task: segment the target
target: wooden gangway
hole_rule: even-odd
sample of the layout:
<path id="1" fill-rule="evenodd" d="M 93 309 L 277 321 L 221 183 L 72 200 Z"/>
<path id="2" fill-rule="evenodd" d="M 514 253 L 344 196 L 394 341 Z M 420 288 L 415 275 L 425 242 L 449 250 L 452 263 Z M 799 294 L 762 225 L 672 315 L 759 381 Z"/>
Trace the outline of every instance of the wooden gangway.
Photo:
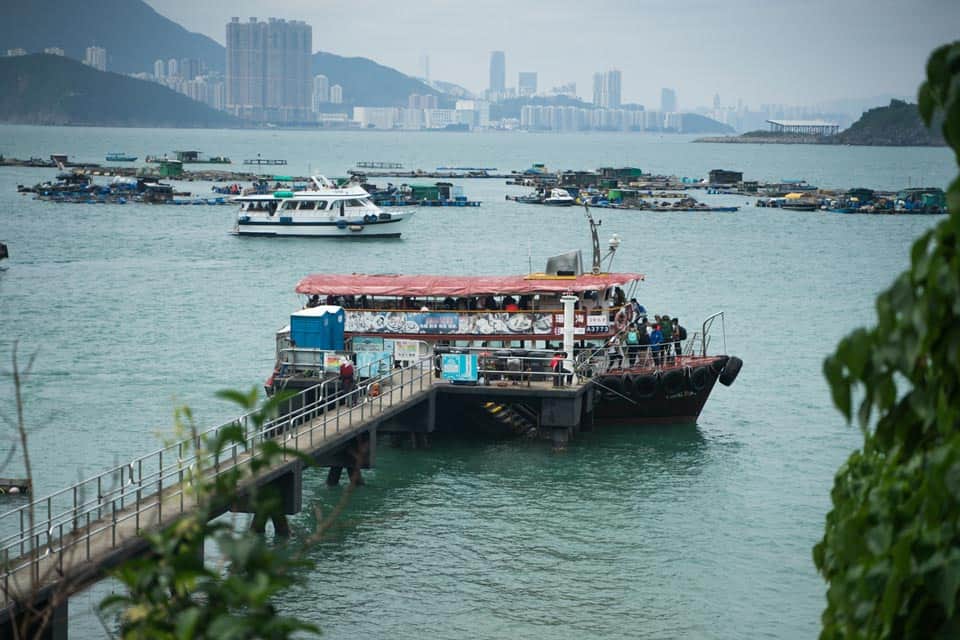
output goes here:
<path id="1" fill-rule="evenodd" d="M 349 394 L 329 398 L 323 385 L 301 392 L 286 404 L 294 409 L 254 429 L 256 411 L 191 437 L 0 515 L 3 601 L 1 619 L 17 615 L 18 609 L 46 599 L 58 588 L 61 596 L 68 595 L 102 576 L 105 570 L 146 549 L 143 535 L 184 517 L 198 506 L 195 488 L 198 481 L 250 466 L 265 441 L 281 443 L 287 451 L 316 456 L 339 449 L 363 432 L 429 398 L 434 389 L 432 359 L 421 359 L 411 365 L 366 380 Z M 245 491 L 302 464 L 300 457 L 285 452 L 281 462 L 245 479 L 238 491 Z M 216 437 L 219 430 L 238 426 L 244 431 L 244 445 L 232 445 L 220 451 L 205 451 L 202 443 Z"/>

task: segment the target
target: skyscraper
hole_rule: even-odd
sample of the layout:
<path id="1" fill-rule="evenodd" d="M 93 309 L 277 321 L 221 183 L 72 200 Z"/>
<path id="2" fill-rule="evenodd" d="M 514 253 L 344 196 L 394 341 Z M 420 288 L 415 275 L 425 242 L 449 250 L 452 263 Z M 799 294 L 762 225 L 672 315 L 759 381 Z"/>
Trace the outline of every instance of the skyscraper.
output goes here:
<path id="1" fill-rule="evenodd" d="M 184 58 L 179 61 L 179 71 L 182 78 L 190 82 L 200 75 L 200 62 L 198 59 L 188 58 Z"/>
<path id="2" fill-rule="evenodd" d="M 160 79 L 164 78 L 166 75 L 166 63 L 161 59 L 157 59 L 154 63 L 154 74 L 155 78 Z"/>
<path id="3" fill-rule="evenodd" d="M 179 77 L 179 64 L 177 59 L 170 58 L 167 63 L 167 77 L 171 78 L 175 78 Z"/>
<path id="4" fill-rule="evenodd" d="M 621 72 L 615 69 L 605 72 L 594 73 L 593 102 L 595 106 L 605 108 L 618 108 L 621 103 Z"/>
<path id="5" fill-rule="evenodd" d="M 107 57 L 105 49 L 100 47 L 92 46 L 86 48 L 85 55 L 84 64 L 102 71 L 106 70 Z"/>
<path id="6" fill-rule="evenodd" d="M 430 59 L 427 54 L 423 54 L 420 59 L 422 75 L 423 79 L 428 83 L 430 82 Z"/>
<path id="7" fill-rule="evenodd" d="M 341 104 L 343 101 L 343 93 L 342 86 L 338 84 L 330 86 L 330 102 L 334 104 Z"/>
<path id="8" fill-rule="evenodd" d="M 316 75 L 313 82 L 312 107 L 312 112 L 321 112 L 320 104 L 330 102 L 330 90 L 328 77 L 324 75 Z"/>
<path id="9" fill-rule="evenodd" d="M 490 76 L 489 89 L 492 94 L 500 94 L 504 92 L 505 88 L 506 69 L 505 64 L 505 55 L 503 51 L 492 51 L 490 58 Z"/>
<path id="10" fill-rule="evenodd" d="M 227 109 L 238 115 L 259 120 L 293 121 L 305 119 L 312 105 L 311 68 L 312 28 L 302 21 L 289 21 L 272 18 L 263 23 L 252 17 L 247 24 L 234 17 L 226 26 L 227 56 Z"/>
<path id="11" fill-rule="evenodd" d="M 535 95 L 537 91 L 537 82 L 538 80 L 536 72 L 519 72 L 518 77 L 518 95 L 522 97 Z"/>
<path id="12" fill-rule="evenodd" d="M 673 89 L 667 88 L 663 88 L 661 92 L 661 111 L 667 113 L 676 112 L 678 108 L 676 93 Z"/>

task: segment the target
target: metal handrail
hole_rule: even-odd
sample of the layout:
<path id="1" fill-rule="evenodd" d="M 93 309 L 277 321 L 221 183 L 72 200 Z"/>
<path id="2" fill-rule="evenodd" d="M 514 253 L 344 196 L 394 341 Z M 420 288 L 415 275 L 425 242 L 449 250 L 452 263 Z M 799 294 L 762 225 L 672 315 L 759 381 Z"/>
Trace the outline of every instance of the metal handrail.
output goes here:
<path id="1" fill-rule="evenodd" d="M 39 564 L 57 552 L 61 566 L 65 551 L 86 545 L 86 560 L 90 559 L 90 541 L 95 536 L 113 528 L 113 547 L 117 544 L 117 526 L 134 518 L 138 529 L 154 515 L 157 524 L 181 515 L 191 507 L 186 498 L 199 472 L 213 477 L 234 469 L 256 457 L 259 445 L 268 439 L 281 439 L 298 447 L 303 437 L 312 445 L 319 433 L 324 440 L 330 433 L 339 433 L 384 410 L 384 398 L 397 390 L 401 401 L 424 388 L 423 380 L 433 376 L 430 356 L 415 360 L 411 365 L 368 380 L 349 393 L 315 401 L 266 422 L 255 432 L 251 431 L 253 411 L 207 430 L 198 436 L 179 441 L 104 472 L 0 515 L 0 524 L 15 527 L 19 530 L 0 539 L 0 557 L 3 561 L 2 573 L 5 586 L 17 572 L 32 564 L 31 580 L 35 585 L 39 579 Z M 204 451 L 200 446 L 203 438 L 216 435 L 221 429 L 240 425 L 245 435 L 243 445 L 233 444 L 219 451 Z M 169 501 L 180 497 L 175 513 L 166 516 L 163 509 Z M 330 411 L 343 401 L 349 404 L 345 426 L 342 410 Z M 293 399 L 317 392 L 322 383 L 298 393 Z M 384 391 L 377 397 L 370 394 L 375 384 Z M 32 508 L 35 519 L 32 528 L 27 521 Z"/>

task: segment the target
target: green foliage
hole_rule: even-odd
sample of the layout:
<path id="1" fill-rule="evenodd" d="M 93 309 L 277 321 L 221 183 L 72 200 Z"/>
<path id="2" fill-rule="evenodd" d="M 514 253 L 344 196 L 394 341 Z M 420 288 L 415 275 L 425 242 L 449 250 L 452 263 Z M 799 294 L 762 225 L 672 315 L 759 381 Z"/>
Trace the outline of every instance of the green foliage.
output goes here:
<path id="1" fill-rule="evenodd" d="M 921 146 L 944 145 L 943 139 L 936 130 L 937 119 L 928 119 L 924 122 L 917 104 L 912 104 L 893 99 L 888 106 L 874 108 L 863 113 L 859 120 L 848 129 L 837 135 L 833 141 L 840 144 L 903 146 Z"/>
<path id="2" fill-rule="evenodd" d="M 950 217 L 913 244 L 910 267 L 877 300 L 877 326 L 858 330 L 843 339 L 823 367 L 836 405 L 849 421 L 855 414 L 865 437 L 863 449 L 852 454 L 838 472 L 832 494 L 833 510 L 828 514 L 824 539 L 814 547 L 814 562 L 829 584 L 821 638 L 960 638 L 960 238 L 960 176 L 951 183 L 947 196 Z M 919 90 L 919 111 L 928 125 L 941 116 L 944 139 L 955 151 L 960 166 L 960 41 L 934 50 L 927 67 L 927 80 Z"/>
<path id="3" fill-rule="evenodd" d="M 107 72 L 102 72 L 65 57 L 50 55 L 31 55 L 0 58 L 0 121 L 42 125 L 53 124 L 127 126 L 149 126 L 213 127 L 238 126 L 240 122 L 229 114 L 218 111 L 156 83 Z"/>
<path id="4" fill-rule="evenodd" d="M 100 605 L 101 612 L 118 618 L 121 636 L 126 639 L 282 639 L 306 632 L 319 633 L 315 626 L 292 617 L 278 614 L 271 602 L 278 593 L 296 582 L 296 570 L 304 564 L 295 553 L 281 545 L 270 544 L 260 535 L 250 532 L 236 532 L 231 521 L 210 521 L 236 499 L 238 487 L 249 475 L 279 462 L 283 454 L 296 455 L 270 442 L 258 449 L 252 462 L 244 468 L 212 478 L 204 469 L 199 469 L 191 478 L 200 507 L 175 523 L 149 536 L 150 554 L 126 563 L 115 574 L 127 592 L 107 597 Z M 246 435 L 239 424 L 234 424 L 209 438 L 200 438 L 200 454 L 209 455 L 234 446 L 245 447 Z M 250 488 L 250 504 L 260 517 L 277 513 L 277 501 Z M 219 396 L 251 411 L 257 404 L 257 391 L 246 392 L 224 391 Z M 257 430 L 287 397 L 279 394 L 253 414 L 253 426 Z M 222 556 L 223 566 L 208 566 L 203 560 L 203 546 L 206 539 L 214 540 Z M 190 421 L 189 410 L 179 414 Z M 189 427 L 196 443 L 196 428 Z"/>

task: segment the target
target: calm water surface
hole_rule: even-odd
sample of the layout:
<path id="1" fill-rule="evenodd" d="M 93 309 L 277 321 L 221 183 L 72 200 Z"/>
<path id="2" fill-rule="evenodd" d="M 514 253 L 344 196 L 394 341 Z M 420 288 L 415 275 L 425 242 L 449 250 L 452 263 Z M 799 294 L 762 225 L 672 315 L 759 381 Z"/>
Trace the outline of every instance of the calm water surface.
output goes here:
<path id="1" fill-rule="evenodd" d="M 378 463 L 329 538 L 309 553 L 317 565 L 283 603 L 322 625 L 327 637 L 474 638 L 811 638 L 818 630 L 825 592 L 809 552 L 822 532 L 833 474 L 860 439 L 832 408 L 820 370 L 822 359 L 849 330 L 872 320 L 874 298 L 906 265 L 910 242 L 936 222 L 935 218 L 850 216 L 754 209 L 744 197 L 702 196 L 706 201 L 743 206 L 735 214 L 663 214 L 600 210 L 602 240 L 616 231 L 624 240 L 613 267 L 647 273 L 640 300 L 653 312 L 680 316 L 688 329 L 716 310 L 726 311 L 726 349 L 746 362 L 734 387 L 717 387 L 696 427 L 604 428 L 579 438 L 560 456 L 541 443 L 480 440 L 439 441 L 429 451 L 379 449 Z M 422 209 L 402 240 L 340 241 L 231 237 L 233 207 L 156 207 L 136 205 L 57 205 L 18 195 L 14 187 L 53 176 L 53 170 L 0 169 L 0 236 L 13 254 L 0 273 L 0 366 L 7 371 L 14 341 L 23 357 L 37 355 L 26 401 L 39 492 L 47 492 L 152 449 L 171 432 L 173 407 L 189 404 L 204 426 L 232 417 L 235 411 L 212 396 L 217 389 L 259 387 L 273 363 L 273 334 L 298 303 L 292 287 L 310 272 L 523 273 L 558 251 L 590 247 L 581 209 L 555 210 L 504 201 L 504 195 L 526 191 L 497 181 L 461 181 L 469 197 L 484 201 L 478 210 Z M 806 178 L 813 184 L 894 189 L 921 183 L 943 187 L 954 172 L 946 150 L 692 144 L 683 136 L 605 135 L 323 133 L 288 131 L 209 131 L 0 127 L 0 154 L 21 157 L 61 152 L 92 162 L 117 149 L 141 156 L 188 147 L 240 159 L 262 155 L 290 160 L 286 173 L 341 175 L 359 160 L 399 161 L 412 168 L 460 165 L 521 169 L 537 161 L 556 169 L 630 165 L 649 171 L 701 177 L 714 167 L 742 170 L 748 179 Z M 105 583 L 71 600 L 72 637 L 103 637 L 91 608 L 111 586 Z M 324 487 L 322 471 L 310 471 L 305 480 L 305 504 L 329 510 L 343 490 Z M 13 416 L 11 388 L 7 378 L 0 382 L 0 413 Z M 308 510 L 293 520 L 301 532 L 313 524 Z M 210 184 L 182 183 L 181 187 L 204 195 Z"/>

